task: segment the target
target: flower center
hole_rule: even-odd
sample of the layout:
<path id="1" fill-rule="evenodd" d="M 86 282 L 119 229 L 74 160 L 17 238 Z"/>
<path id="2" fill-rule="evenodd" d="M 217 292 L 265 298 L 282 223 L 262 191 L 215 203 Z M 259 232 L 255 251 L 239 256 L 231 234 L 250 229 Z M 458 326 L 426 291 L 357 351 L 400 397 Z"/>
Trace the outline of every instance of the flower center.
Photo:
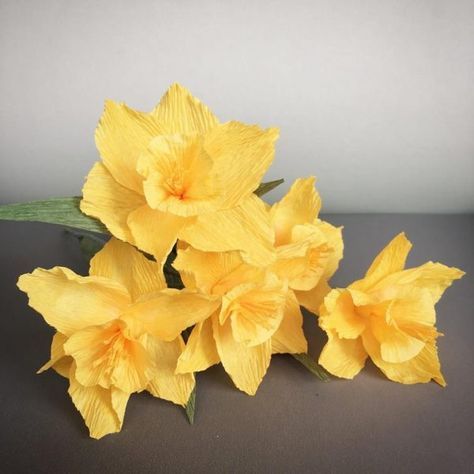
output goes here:
<path id="1" fill-rule="evenodd" d="M 151 208 L 181 216 L 191 216 L 212 210 L 216 207 L 216 198 L 219 194 L 215 181 L 212 176 L 213 161 L 206 152 L 202 137 L 182 135 L 174 136 L 167 137 L 158 137 L 153 140 L 147 152 L 139 158 L 138 170 L 144 178 L 143 185 L 144 193 L 148 204 Z"/>

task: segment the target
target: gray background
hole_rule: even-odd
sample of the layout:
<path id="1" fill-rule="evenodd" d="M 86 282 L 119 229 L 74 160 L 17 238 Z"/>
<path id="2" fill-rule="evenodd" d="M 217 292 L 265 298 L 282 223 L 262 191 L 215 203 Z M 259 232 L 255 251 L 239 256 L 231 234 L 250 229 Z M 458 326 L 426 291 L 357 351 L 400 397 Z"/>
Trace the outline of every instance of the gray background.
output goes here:
<path id="1" fill-rule="evenodd" d="M 235 119 L 267 126 L 276 125 L 282 128 L 276 160 L 267 177 L 293 179 L 301 175 L 317 174 L 326 211 L 466 212 L 474 210 L 474 87 L 474 4 L 471 0 L 237 1 L 208 0 L 190 1 L 128 1 L 0 0 L 0 203 L 79 193 L 85 175 L 97 157 L 92 136 L 106 97 L 145 111 L 151 109 L 171 82 L 179 81 L 209 105 L 223 121 Z"/>
<path id="2" fill-rule="evenodd" d="M 52 329 L 28 306 L 26 296 L 14 288 L 18 275 L 39 266 L 65 265 L 83 274 L 88 270 L 76 242 L 58 226 L 32 223 L 0 222 L 0 303 L 2 308 L 0 322 L 0 466 L 3 473 L 87 474 L 92 473 L 160 473 L 353 474 L 472 474 L 474 470 L 474 354 L 473 333 L 474 216 L 343 215 L 325 215 L 329 222 L 344 226 L 345 254 L 343 262 L 332 282 L 334 286 L 345 286 L 364 273 L 377 250 L 403 228 L 415 245 L 407 261 L 411 267 L 431 259 L 462 268 L 468 274 L 448 289 L 437 306 L 438 329 L 446 335 L 439 339 L 440 358 L 448 386 L 444 389 L 434 383 L 408 386 L 390 382 L 370 363 L 352 382 L 334 378 L 328 383 L 321 383 L 289 355 L 273 357 L 269 370 L 254 398 L 235 389 L 220 365 L 197 375 L 197 408 L 194 426 L 189 425 L 181 408 L 143 393 L 133 395 L 129 403 L 122 432 L 97 441 L 89 439 L 83 422 L 67 394 L 67 381 L 52 371 L 39 375 L 34 373 L 48 358 Z M 305 331 L 313 356 L 319 354 L 326 338 L 308 313 L 305 317 Z"/>

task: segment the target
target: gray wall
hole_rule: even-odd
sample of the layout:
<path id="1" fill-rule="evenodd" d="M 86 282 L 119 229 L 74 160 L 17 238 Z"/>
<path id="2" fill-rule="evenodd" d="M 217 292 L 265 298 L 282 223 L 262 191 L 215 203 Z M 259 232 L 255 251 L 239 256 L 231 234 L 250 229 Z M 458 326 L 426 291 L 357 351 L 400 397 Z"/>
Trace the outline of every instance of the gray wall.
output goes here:
<path id="1" fill-rule="evenodd" d="M 92 136 L 106 97 L 126 102 L 131 106 L 145 111 L 153 107 L 169 84 L 178 80 L 211 107 L 221 120 L 236 119 L 281 127 L 275 163 L 267 178 L 285 177 L 287 181 L 309 174 L 317 174 L 325 211 L 461 212 L 474 210 L 474 2 L 469 0 L 239 1 L 116 1 L 0 0 L 0 203 L 79 193 L 85 175 L 97 156 Z"/>

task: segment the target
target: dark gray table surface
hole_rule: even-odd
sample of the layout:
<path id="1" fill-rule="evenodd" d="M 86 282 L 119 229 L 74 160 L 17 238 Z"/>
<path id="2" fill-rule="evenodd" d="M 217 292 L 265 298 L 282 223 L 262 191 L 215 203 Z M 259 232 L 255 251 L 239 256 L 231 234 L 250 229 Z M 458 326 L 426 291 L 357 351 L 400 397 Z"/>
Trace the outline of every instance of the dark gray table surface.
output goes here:
<path id="1" fill-rule="evenodd" d="M 36 369 L 48 359 L 51 330 L 26 303 L 26 297 L 14 287 L 18 275 L 38 267 L 67 266 L 82 274 L 87 270 L 76 242 L 59 227 L 45 224 L 0 222 L 0 299 L 2 307 L 0 325 L 0 471 L 5 472 L 77 473 L 82 472 L 252 472 L 293 473 L 318 472 L 405 473 L 465 473 L 474 471 L 473 363 L 474 341 L 473 260 L 474 216 L 396 215 L 326 215 L 331 223 L 344 225 L 345 257 L 332 283 L 340 287 L 361 276 L 379 250 L 399 231 L 404 230 L 415 245 L 408 260 L 411 267 L 432 259 L 464 269 L 468 274 L 447 291 L 437 307 L 438 327 L 445 335 L 439 342 L 441 362 L 448 386 L 445 390 L 434 383 L 406 386 L 390 382 L 371 364 L 353 381 L 333 380 L 328 383 L 321 383 L 289 356 L 276 356 L 256 396 L 249 397 L 234 388 L 220 365 L 198 375 L 197 410 L 194 426 L 189 425 L 181 408 L 145 394 L 134 395 L 128 406 L 123 431 L 98 441 L 89 439 L 83 421 L 67 395 L 67 381 L 53 372 L 35 375 Z M 312 354 L 319 353 L 325 338 L 310 315 L 306 315 L 305 327 Z"/>

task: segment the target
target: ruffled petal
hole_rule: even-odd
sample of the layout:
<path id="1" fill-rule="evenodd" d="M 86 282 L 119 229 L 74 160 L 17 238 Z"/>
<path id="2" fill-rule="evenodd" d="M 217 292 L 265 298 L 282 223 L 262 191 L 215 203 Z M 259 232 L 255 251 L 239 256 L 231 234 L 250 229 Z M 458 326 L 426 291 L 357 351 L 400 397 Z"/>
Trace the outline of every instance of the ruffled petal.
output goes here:
<path id="1" fill-rule="evenodd" d="M 219 317 L 221 323 L 230 318 L 233 336 L 236 341 L 252 346 L 259 345 L 271 337 L 278 328 L 283 317 L 288 290 L 286 285 L 273 274 L 268 274 L 258 283 L 243 283 L 230 290 L 223 296 L 221 311 Z"/>
<path id="2" fill-rule="evenodd" d="M 181 336 L 170 342 L 160 341 L 150 336 L 147 341 L 147 349 L 150 355 L 156 362 L 156 369 L 147 389 L 153 396 L 167 400 L 184 407 L 188 401 L 195 384 L 194 374 L 175 374 L 178 358 L 181 354 L 184 346 Z"/>
<path id="3" fill-rule="evenodd" d="M 461 278 L 466 273 L 454 267 L 448 267 L 440 263 L 428 262 L 418 267 L 401 271 L 393 274 L 383 280 L 374 287 L 373 291 L 377 291 L 383 293 L 386 297 L 398 295 L 399 291 L 406 287 L 412 286 L 429 291 L 433 304 L 437 303 L 447 288 L 451 285 L 453 281 Z"/>
<path id="4" fill-rule="evenodd" d="M 96 146 L 106 167 L 113 176 L 115 180 L 123 186 L 138 193 L 142 193 L 142 177 L 136 172 L 136 165 L 138 158 L 148 145 L 152 137 L 168 132 L 152 113 L 148 114 L 136 111 L 122 103 L 118 103 L 108 100 L 105 104 L 105 109 L 95 133 Z"/>
<path id="5" fill-rule="evenodd" d="M 309 311 L 315 314 L 319 314 L 320 307 L 323 302 L 325 297 L 331 290 L 331 289 L 328 283 L 325 279 L 321 279 L 317 286 L 312 289 L 308 291 L 296 291 L 294 292 L 298 300 L 299 304 L 305 308 Z"/>
<path id="6" fill-rule="evenodd" d="M 177 256 L 173 263 L 173 267 L 179 271 L 186 286 L 195 287 L 199 288 L 203 292 L 209 294 L 213 293 L 218 294 L 223 294 L 215 287 L 228 287 L 233 284 L 228 281 L 230 277 L 235 285 L 242 281 L 235 278 L 242 274 L 235 271 L 244 265 L 241 256 L 239 252 L 206 252 L 198 250 L 190 246 L 179 245 Z M 187 278 L 191 275 L 191 279 Z"/>
<path id="7" fill-rule="evenodd" d="M 323 306 L 318 322 L 321 328 L 327 331 L 335 331 L 339 337 L 346 339 L 357 339 L 366 328 L 366 319 L 358 314 L 350 292 L 346 290 L 339 290 L 339 296 L 334 303 L 332 309 L 327 312 Z"/>
<path id="8" fill-rule="evenodd" d="M 432 295 L 429 290 L 420 288 L 416 287 L 404 287 L 398 294 L 397 298 L 392 301 L 387 310 L 387 319 L 394 322 L 401 330 L 410 335 L 422 340 L 426 340 L 436 338 L 438 334 L 434 326 L 436 318 L 435 310 Z"/>
<path id="9" fill-rule="evenodd" d="M 271 339 L 266 340 L 265 342 L 257 346 L 249 347 L 246 344 L 235 341 L 232 332 L 231 324 L 229 319 L 222 325 L 219 324 L 218 318 L 213 318 L 213 332 L 216 343 L 218 353 L 224 368 L 238 388 L 251 396 L 255 394 L 270 364 L 272 348 Z"/>
<path id="10" fill-rule="evenodd" d="M 212 170 L 219 182 L 225 185 L 223 198 L 220 205 L 225 208 L 233 207 L 239 204 L 243 198 L 252 194 L 258 187 L 264 175 L 273 161 L 274 155 L 274 143 L 280 134 L 277 128 L 262 129 L 257 126 L 246 125 L 239 122 L 231 121 L 213 129 L 211 133 L 207 135 L 204 146 L 206 151 L 214 162 Z"/>
<path id="11" fill-rule="evenodd" d="M 219 356 L 217 352 L 216 344 L 213 336 L 212 321 L 212 317 L 197 324 L 193 329 L 186 343 L 185 349 L 179 358 L 176 371 L 178 373 L 187 373 L 203 371 L 211 366 L 220 362 Z"/>
<path id="12" fill-rule="evenodd" d="M 55 267 L 49 270 L 38 268 L 31 273 L 20 276 L 17 286 L 29 296 L 29 305 L 41 314 L 47 323 L 63 334 L 68 336 L 75 332 L 88 326 L 103 324 L 118 317 L 124 307 L 130 303 L 130 296 L 124 287 L 119 284 L 105 278 L 93 276 L 89 277 L 83 277 L 76 274 L 67 268 Z"/>
<path id="13" fill-rule="evenodd" d="M 97 385 L 106 388 L 114 386 L 127 393 L 131 393 L 145 389 L 154 369 L 154 360 L 149 357 L 143 344 L 139 341 L 127 339 L 122 332 L 123 324 L 116 323 L 100 327 L 90 327 L 74 333 L 64 345 L 64 349 L 67 354 L 73 357 L 76 366 L 75 377 L 81 385 L 89 387 Z"/>
<path id="14" fill-rule="evenodd" d="M 151 141 L 147 151 L 139 157 L 136 170 L 144 177 L 143 189 L 148 203 L 151 208 L 164 212 L 168 212 L 182 216 L 190 216 L 217 210 L 222 193 L 222 186 L 213 170 L 213 161 L 203 148 L 202 137 L 198 136 L 172 135 L 171 136 L 157 137 Z"/>
<path id="15" fill-rule="evenodd" d="M 191 290 L 182 290 L 168 289 L 152 295 L 132 305 L 124 314 L 124 318 L 131 318 L 142 323 L 146 331 L 161 340 L 167 341 L 171 341 L 177 338 L 184 329 L 206 319 L 215 311 L 220 304 L 220 299 L 209 297 Z"/>
<path id="16" fill-rule="evenodd" d="M 105 277 L 117 282 L 124 286 L 129 292 L 134 301 L 144 295 L 156 292 L 167 287 L 161 266 L 155 262 L 148 259 L 134 247 L 116 239 L 112 238 L 92 259 L 90 263 L 90 275 Z"/>
<path id="17" fill-rule="evenodd" d="M 400 233 L 378 254 L 369 268 L 363 280 L 361 280 L 352 285 L 355 288 L 361 290 L 367 290 L 373 287 L 384 278 L 393 273 L 403 270 L 409 252 L 412 246 L 411 242 L 406 237 L 404 233 Z"/>
<path id="18" fill-rule="evenodd" d="M 319 195 L 315 188 L 315 177 L 308 177 L 295 180 L 287 194 L 277 203 L 272 206 L 271 211 L 272 220 L 275 231 L 277 245 L 281 245 L 290 242 L 292 229 L 296 225 L 300 225 L 314 222 L 319 213 L 321 206 L 321 200 Z"/>
<path id="19" fill-rule="evenodd" d="M 146 203 L 144 196 L 119 184 L 102 163 L 96 162 L 87 177 L 82 191 L 83 195 L 80 205 L 81 211 L 87 215 L 99 219 L 115 237 L 133 244 L 134 240 L 127 223 L 129 214 Z"/>
<path id="20" fill-rule="evenodd" d="M 277 259 L 270 269 L 282 278 L 288 279 L 290 287 L 295 290 L 307 291 L 315 287 L 324 274 L 329 254 L 331 250 L 327 245 L 327 241 L 325 236 L 315 225 L 309 224 L 304 225 L 296 225 L 292 231 L 292 242 L 276 248 L 277 254 Z"/>
<path id="21" fill-rule="evenodd" d="M 218 125 L 218 120 L 206 105 L 205 105 L 198 99 L 192 96 L 188 90 L 179 84 L 175 83 L 168 90 L 162 98 L 159 104 L 152 113 L 155 118 L 166 127 L 170 133 L 196 133 L 203 134 L 207 132 Z"/>
<path id="22" fill-rule="evenodd" d="M 111 403 L 114 410 L 117 416 L 119 424 L 119 429 L 123 428 L 122 427 L 126 409 L 130 395 L 130 394 L 119 389 L 113 386 L 110 391 L 111 399 Z"/>
<path id="23" fill-rule="evenodd" d="M 78 383 L 73 374 L 74 369 L 72 366 L 71 371 L 70 384 L 68 392 L 74 404 L 82 416 L 92 438 L 99 439 L 108 434 L 119 432 L 122 426 L 126 405 L 130 395 L 115 389 L 105 389 L 99 386 L 89 387 L 85 387 Z"/>
<path id="24" fill-rule="evenodd" d="M 270 225 L 269 216 L 265 208 L 265 204 L 256 196 L 250 196 L 238 207 L 198 216 L 197 220 L 192 224 L 188 225 L 180 230 L 179 237 L 199 250 L 219 252 L 238 250 L 242 252 L 244 260 L 251 264 L 265 266 L 271 263 L 275 258 L 275 252 L 273 246 L 273 232 Z"/>
<path id="25" fill-rule="evenodd" d="M 272 353 L 307 353 L 307 342 L 303 330 L 303 317 L 297 300 L 293 292 L 289 291 L 287 296 L 283 318 L 279 327 L 272 337 Z"/>
<path id="26" fill-rule="evenodd" d="M 57 332 L 53 337 L 51 347 L 51 356 L 49 361 L 40 368 L 37 372 L 39 374 L 49 369 L 49 368 L 53 368 L 57 373 L 66 378 L 70 377 L 69 376 L 70 368 L 73 361 L 71 357 L 67 356 L 64 351 L 64 344 L 67 340 L 66 336 L 62 334 Z"/>
<path id="27" fill-rule="evenodd" d="M 315 288 L 322 279 L 328 280 L 336 270 L 342 255 L 343 248 L 341 230 L 321 221 L 314 224 L 296 224 L 291 231 L 291 242 L 277 247 L 277 259 L 271 269 L 281 277 L 288 278 L 290 288 L 296 291 L 309 291 Z"/>
<path id="28" fill-rule="evenodd" d="M 367 330 L 363 335 L 363 343 L 372 360 L 389 379 L 403 384 L 426 383 L 432 379 L 442 386 L 447 386 L 441 371 L 435 340 L 427 342 L 422 350 L 414 357 L 406 362 L 398 363 L 391 363 L 382 359 L 380 349 L 380 345 L 374 336 Z"/>
<path id="29" fill-rule="evenodd" d="M 148 205 L 144 205 L 131 213 L 128 218 L 128 225 L 132 233 L 134 243 L 142 250 L 153 255 L 159 263 L 163 263 L 176 242 L 179 231 L 187 222 L 186 218 L 180 217 L 169 213 L 165 213 L 151 209 Z"/>
<path id="30" fill-rule="evenodd" d="M 328 252 L 326 264 L 324 271 L 324 278 L 330 279 L 334 274 L 338 268 L 343 255 L 344 246 L 342 234 L 343 227 L 336 227 L 324 221 L 318 220 L 316 224 L 319 230 L 323 232 L 327 240 L 327 244 Z"/>
<path id="31" fill-rule="evenodd" d="M 380 354 L 383 360 L 387 362 L 397 363 L 404 362 L 415 357 L 423 348 L 426 342 L 409 335 L 398 328 L 394 322 L 388 322 L 384 319 L 379 317 L 372 317 L 371 326 L 371 330 L 380 345 Z"/>
<path id="32" fill-rule="evenodd" d="M 367 353 L 363 346 L 361 338 L 353 339 L 343 339 L 339 337 L 335 331 L 328 331 L 328 340 L 321 353 L 319 359 L 319 364 L 323 366 L 330 373 L 338 377 L 350 379 L 357 375 L 364 366 L 367 357 Z"/>

